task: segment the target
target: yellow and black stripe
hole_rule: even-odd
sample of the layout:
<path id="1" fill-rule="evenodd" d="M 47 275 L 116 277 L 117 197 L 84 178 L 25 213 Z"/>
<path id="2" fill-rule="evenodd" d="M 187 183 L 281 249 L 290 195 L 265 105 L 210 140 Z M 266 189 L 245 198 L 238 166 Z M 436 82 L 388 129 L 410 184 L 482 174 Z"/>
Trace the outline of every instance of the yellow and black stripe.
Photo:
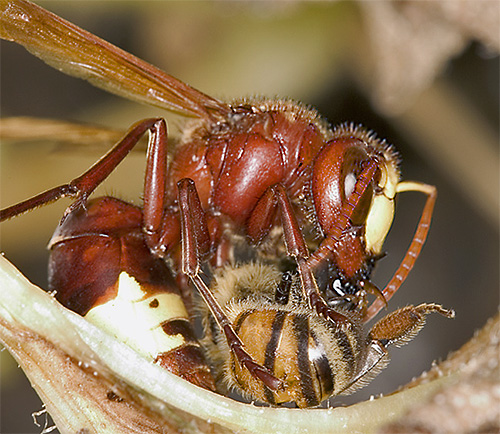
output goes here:
<path id="1" fill-rule="evenodd" d="M 254 360 L 267 368 L 277 377 L 283 380 L 286 385 L 285 390 L 273 392 L 256 379 L 245 369 L 240 367 L 235 357 L 231 356 L 227 374 L 230 384 L 256 399 L 275 405 L 287 402 L 296 402 L 299 407 L 307 407 L 316 406 L 333 394 L 341 393 L 353 380 L 358 369 L 357 356 L 362 346 L 361 338 L 351 329 L 345 330 L 337 329 L 329 322 L 300 309 L 298 311 L 278 305 L 256 307 L 255 302 L 232 303 L 232 311 L 240 310 L 234 321 L 235 330 Z"/>

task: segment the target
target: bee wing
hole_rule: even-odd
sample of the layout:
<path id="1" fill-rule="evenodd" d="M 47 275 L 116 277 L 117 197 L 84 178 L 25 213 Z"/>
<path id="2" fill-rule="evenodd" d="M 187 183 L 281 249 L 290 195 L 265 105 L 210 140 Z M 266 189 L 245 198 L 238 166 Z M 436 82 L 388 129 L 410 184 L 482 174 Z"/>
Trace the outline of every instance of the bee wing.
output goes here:
<path id="1" fill-rule="evenodd" d="M 126 131 L 109 129 L 92 125 L 81 124 L 51 119 L 46 119 L 31 117 L 8 117 L 0 119 L 0 137 L 2 141 L 15 143 L 52 142 L 59 144 L 67 144 L 73 151 L 75 146 L 81 146 L 82 149 L 87 149 L 101 151 L 106 149 L 121 139 Z"/>
<path id="2" fill-rule="evenodd" d="M 36 5 L 23 0 L 2 0 L 0 4 L 0 37 L 23 45 L 27 50 L 53 67 L 67 74 L 87 80 L 92 84 L 114 94 L 136 101 L 191 116 L 219 119 L 229 112 L 229 106 L 191 87 L 144 61 L 76 26 L 48 11 Z"/>
<path id="3" fill-rule="evenodd" d="M 0 146 L 4 144 L 27 145 L 40 144 L 51 145 L 49 152 L 53 154 L 63 155 L 66 153 L 87 155 L 94 156 L 102 154 L 124 137 L 127 131 L 89 124 L 76 123 L 45 118 L 27 117 L 9 117 L 0 119 Z M 130 152 L 146 154 L 148 143 L 148 136 L 143 136 Z M 177 142 L 177 137 L 173 137 L 168 140 L 174 149 Z"/>

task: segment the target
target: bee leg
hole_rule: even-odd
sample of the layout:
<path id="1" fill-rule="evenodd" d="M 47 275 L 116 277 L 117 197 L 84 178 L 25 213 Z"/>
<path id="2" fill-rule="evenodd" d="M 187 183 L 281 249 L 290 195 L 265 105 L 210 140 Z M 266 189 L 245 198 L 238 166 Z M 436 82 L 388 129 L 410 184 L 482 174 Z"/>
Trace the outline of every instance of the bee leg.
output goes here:
<path id="1" fill-rule="evenodd" d="M 390 299 L 399 288 L 406 278 L 413 267 L 427 237 L 437 195 L 437 191 L 435 187 L 430 185 L 414 182 L 400 182 L 397 187 L 397 193 L 405 191 L 416 191 L 421 192 L 427 195 L 427 199 L 418 224 L 417 228 L 410 245 L 401 263 L 391 279 L 382 292 L 386 302 Z M 384 306 L 384 302 L 377 298 L 368 309 L 366 315 L 365 322 L 370 321 Z"/>
<path id="2" fill-rule="evenodd" d="M 372 156 L 365 164 L 356 182 L 354 189 L 345 202 L 341 214 L 341 218 L 337 219 L 333 227 L 313 254 L 309 256 L 307 247 L 287 195 L 282 186 L 276 186 L 276 192 L 280 206 L 285 237 L 289 253 L 296 258 L 299 270 L 303 288 L 311 306 L 315 309 L 317 313 L 334 321 L 349 322 L 347 317 L 335 311 L 326 304 L 320 293 L 313 275 L 313 271 L 316 267 L 327 259 L 334 250 L 343 232 L 351 227 L 350 219 L 363 194 L 373 179 L 380 162 L 378 156 Z"/>
<path id="3" fill-rule="evenodd" d="M 179 205 L 181 218 L 182 240 L 182 271 L 189 277 L 200 293 L 225 336 L 227 340 L 229 347 L 241 365 L 245 367 L 253 377 L 262 381 L 265 386 L 272 390 L 284 389 L 284 383 L 273 375 L 268 369 L 256 363 L 246 351 L 242 342 L 234 330 L 227 316 L 208 287 L 200 276 L 200 263 L 203 253 L 209 250 L 206 246 L 210 239 L 204 213 L 193 181 L 189 179 L 182 179 L 178 184 Z"/>
<path id="4" fill-rule="evenodd" d="M 302 233 L 295 217 L 294 211 L 287 195 L 282 185 L 278 184 L 274 188 L 277 198 L 283 226 L 284 236 L 288 254 L 296 259 L 303 291 L 311 306 L 317 313 L 336 322 L 345 323 L 350 321 L 347 317 L 334 310 L 327 305 L 323 299 L 319 291 L 316 280 L 311 269 L 307 264 L 308 250 Z"/>
<path id="5" fill-rule="evenodd" d="M 175 210 L 167 208 L 168 203 L 166 188 L 166 181 L 168 177 L 168 170 L 167 157 L 168 153 L 167 140 L 167 130 L 165 120 L 158 124 L 158 128 L 154 129 L 150 135 L 148 144 L 143 197 L 143 220 L 142 227 L 145 234 L 146 242 L 152 253 L 160 257 L 164 257 L 172 245 L 176 245 L 179 241 L 180 225 L 178 214 Z"/>
<path id="6" fill-rule="evenodd" d="M 424 303 L 417 306 L 407 306 L 385 316 L 374 325 L 370 331 L 369 336 L 370 341 L 364 364 L 356 376 L 342 393 L 351 393 L 364 385 L 380 373 L 380 371 L 386 367 L 389 362 L 389 354 L 387 349 L 389 345 L 401 346 L 407 343 L 414 338 L 425 324 L 426 315 L 436 312 L 448 318 L 454 318 L 455 314 L 454 310 L 448 310 L 437 304 L 428 304 Z"/>
<path id="7" fill-rule="evenodd" d="M 197 274 L 199 271 L 199 266 L 204 257 L 210 252 L 210 238 L 205 211 L 203 210 L 196 188 L 194 181 L 188 178 L 184 178 L 177 183 L 178 191 L 178 197 L 181 219 L 182 257 L 183 272 L 190 275 L 184 268 L 185 265 Z"/>
<path id="8" fill-rule="evenodd" d="M 74 210 L 85 205 L 87 200 L 90 195 L 112 172 L 138 142 L 141 136 L 148 130 L 153 131 L 153 135 L 157 134 L 163 127 L 166 131 L 165 120 L 154 117 L 153 119 L 146 119 L 135 124 L 129 131 L 122 140 L 115 145 L 112 149 L 101 158 L 89 169 L 80 176 L 65 184 L 53 188 L 20 203 L 4 209 L 0 211 L 0 221 L 3 221 L 28 211 L 32 209 L 55 201 L 63 197 L 75 197 L 76 201 L 68 207 L 63 217 L 63 219 Z M 147 149 L 149 149 L 152 145 L 151 139 Z"/>
<path id="9" fill-rule="evenodd" d="M 425 324 L 426 315 L 433 313 L 438 313 L 448 318 L 454 318 L 455 314 L 454 310 L 449 310 L 445 309 L 440 305 L 432 303 L 424 303 L 417 306 L 410 305 L 389 314 L 381 319 L 374 325 L 370 331 L 370 338 L 378 342 L 385 348 L 392 344 L 400 346 L 405 344 L 414 338 Z"/>
<path id="10" fill-rule="evenodd" d="M 336 219 L 334 225 L 316 250 L 308 259 L 308 266 L 314 269 L 328 257 L 336 248 L 336 246 L 343 232 L 351 227 L 350 219 L 356 207 L 359 203 L 365 191 L 373 179 L 377 169 L 380 164 L 379 158 L 375 156 L 367 161 L 362 171 L 358 177 L 354 188 L 351 194 L 346 200 L 340 213 L 340 218 Z"/>
<path id="11" fill-rule="evenodd" d="M 211 266 L 215 269 L 219 269 L 231 263 L 234 263 L 234 258 L 233 254 L 234 246 L 229 236 L 225 232 L 223 224 L 218 216 L 207 214 L 207 221 L 211 242 L 214 247 L 210 260 Z"/>
<path id="12" fill-rule="evenodd" d="M 315 279 L 312 272 L 312 268 L 307 265 L 306 260 L 309 255 L 307 247 L 290 202 L 284 188 L 280 183 L 267 189 L 263 195 L 259 200 L 248 220 L 246 226 L 247 233 L 253 243 L 259 243 L 269 231 L 278 205 L 280 210 L 285 241 L 288 255 L 294 257 L 298 265 L 302 288 L 311 306 L 315 309 L 317 313 L 338 322 L 344 322 L 348 321 L 347 317 L 331 309 L 324 301 L 320 293 Z"/>

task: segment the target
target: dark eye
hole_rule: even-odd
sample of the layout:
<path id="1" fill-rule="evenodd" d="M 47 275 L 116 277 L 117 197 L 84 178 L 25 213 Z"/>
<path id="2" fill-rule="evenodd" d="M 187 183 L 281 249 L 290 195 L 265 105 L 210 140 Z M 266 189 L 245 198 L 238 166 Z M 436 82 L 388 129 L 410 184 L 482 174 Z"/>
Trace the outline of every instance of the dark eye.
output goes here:
<path id="1" fill-rule="evenodd" d="M 342 181 L 344 186 L 343 193 L 343 201 L 346 201 L 350 196 L 354 190 L 359 176 L 363 169 L 363 163 L 368 160 L 365 151 L 359 148 L 352 148 L 346 151 L 342 168 Z M 355 209 L 351 217 L 351 221 L 354 226 L 364 225 L 366 221 L 371 205 L 374 192 L 373 191 L 373 187 L 374 183 L 372 182 L 363 193 L 358 204 Z"/>

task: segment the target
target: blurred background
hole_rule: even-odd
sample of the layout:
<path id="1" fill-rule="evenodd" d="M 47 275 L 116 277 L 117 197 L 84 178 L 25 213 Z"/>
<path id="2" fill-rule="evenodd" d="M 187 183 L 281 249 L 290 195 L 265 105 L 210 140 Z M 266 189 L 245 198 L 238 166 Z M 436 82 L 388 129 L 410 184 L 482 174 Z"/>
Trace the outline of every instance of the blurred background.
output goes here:
<path id="1" fill-rule="evenodd" d="M 432 362 L 461 347 L 498 310 L 499 292 L 499 167 L 499 3 L 490 1 L 436 2 L 328 2 L 324 3 L 282 2 L 112 2 L 49 1 L 38 3 L 82 27 L 152 63 L 203 92 L 224 99 L 255 95 L 290 97 L 317 108 L 332 124 L 348 121 L 363 124 L 395 145 L 402 157 L 402 178 L 436 185 L 439 193 L 430 236 L 413 271 L 388 306 L 391 311 L 410 303 L 435 302 L 456 310 L 455 321 L 433 316 L 418 337 L 406 347 L 392 350 L 392 364 L 368 386 L 350 397 L 337 397 L 330 402 L 332 406 L 348 405 L 382 393 L 390 393 L 429 367 Z M 1 77 L 1 117 L 32 116 L 78 122 L 122 131 L 138 120 L 150 116 L 167 116 L 171 135 L 182 125 L 182 119 L 150 107 L 131 103 L 55 71 L 13 43 L 0 42 Z M 107 148 L 103 143 L 69 145 L 62 135 L 46 140 L 12 139 L 14 132 L 22 137 L 47 135 L 33 123 L 30 127 L 3 129 L 0 159 L 0 207 L 6 207 L 53 186 L 67 182 L 88 168 Z M 62 201 L 0 225 L 1 250 L 30 280 L 46 288 L 47 243 L 69 201 Z M 1 351 L 1 433 L 41 432 L 33 423 L 31 414 L 43 408 L 42 404 L 7 351 Z M 415 193 L 403 193 L 398 199 L 396 218 L 385 245 L 387 256 L 379 264 L 373 280 L 382 287 L 399 263 L 413 235 L 425 198 Z M 130 156 L 100 190 L 140 204 L 145 156 L 139 152 Z"/>

